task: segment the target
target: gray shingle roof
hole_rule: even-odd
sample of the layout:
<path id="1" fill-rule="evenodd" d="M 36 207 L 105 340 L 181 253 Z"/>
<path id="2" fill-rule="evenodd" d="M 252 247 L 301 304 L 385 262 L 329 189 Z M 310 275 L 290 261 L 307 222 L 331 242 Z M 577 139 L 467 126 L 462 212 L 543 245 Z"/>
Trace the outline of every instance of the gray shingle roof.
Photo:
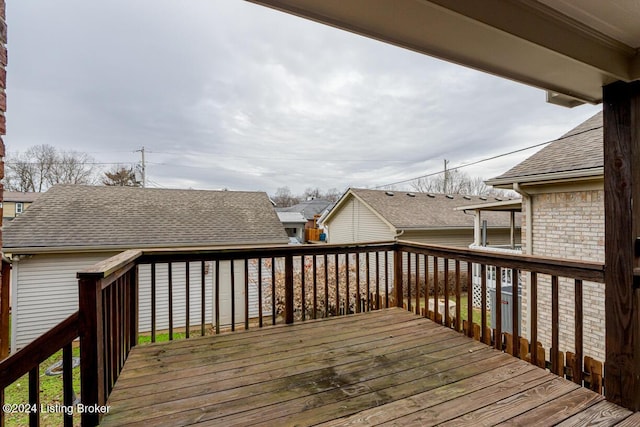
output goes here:
<path id="1" fill-rule="evenodd" d="M 449 196 L 441 194 L 411 193 L 400 191 L 393 191 L 393 196 L 388 195 L 389 192 L 383 190 L 351 189 L 352 193 L 361 199 L 397 229 L 430 229 L 454 227 L 474 227 L 474 215 L 454 210 L 456 207 L 486 202 L 488 198 L 482 198 L 478 196 L 469 196 L 455 195 Z M 490 227 L 509 227 L 510 215 L 503 212 L 483 212 L 483 219 L 487 219 Z"/>
<path id="2" fill-rule="evenodd" d="M 12 248 L 83 247 L 128 248 L 251 244 L 270 243 L 288 243 L 287 235 L 273 208 L 266 193 L 252 192 L 148 189 L 125 187 L 59 185 L 42 194 L 31 207 L 7 226 L 3 233 L 4 247 L 8 253 Z"/>
<path id="3" fill-rule="evenodd" d="M 603 120 L 602 111 L 595 115 L 522 162 L 503 174 L 486 182 L 491 185 L 507 182 L 526 182 L 527 177 L 533 177 L 552 173 L 573 172 L 577 175 L 583 172 L 603 167 L 604 163 L 603 156 Z"/>
<path id="4" fill-rule="evenodd" d="M 307 220 L 312 220 L 314 217 L 314 215 L 321 214 L 326 208 L 330 206 L 332 202 L 328 200 L 320 199 L 313 199 L 311 200 L 307 200 L 292 206 L 288 207 L 280 208 L 276 207 L 276 210 L 280 212 L 299 212 L 303 214 Z"/>

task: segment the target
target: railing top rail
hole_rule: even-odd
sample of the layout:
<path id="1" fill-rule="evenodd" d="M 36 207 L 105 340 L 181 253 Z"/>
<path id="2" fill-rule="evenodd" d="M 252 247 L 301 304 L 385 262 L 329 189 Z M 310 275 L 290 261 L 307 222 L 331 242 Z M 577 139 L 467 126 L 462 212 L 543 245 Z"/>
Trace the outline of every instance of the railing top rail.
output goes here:
<path id="1" fill-rule="evenodd" d="M 76 312 L 47 332 L 36 339 L 14 354 L 5 359 L 0 362 L 0 391 L 18 379 L 36 367 L 45 360 L 78 337 L 78 325 L 79 313 Z"/>
<path id="2" fill-rule="evenodd" d="M 139 262 L 142 263 L 175 261 L 228 259 L 257 258 L 279 257 L 289 255 L 295 256 L 331 254 L 350 252 L 354 253 L 391 250 L 395 249 L 395 242 L 386 241 L 384 242 L 377 242 L 353 244 L 323 244 L 301 245 L 273 245 L 237 247 L 211 247 L 176 249 L 176 248 L 144 250 Z"/>
<path id="3" fill-rule="evenodd" d="M 77 273 L 77 279 L 88 278 L 95 278 L 99 279 L 107 277 L 113 273 L 134 262 L 143 255 L 141 250 L 127 250 L 112 257 L 97 263 L 88 268 Z"/>
<path id="4" fill-rule="evenodd" d="M 603 263 L 553 258 L 527 255 L 485 251 L 476 249 L 460 248 L 425 244 L 407 241 L 398 241 L 398 249 L 405 251 L 412 251 L 445 258 L 454 258 L 462 261 L 510 268 L 577 279 L 604 283 L 604 275 L 605 267 Z"/>

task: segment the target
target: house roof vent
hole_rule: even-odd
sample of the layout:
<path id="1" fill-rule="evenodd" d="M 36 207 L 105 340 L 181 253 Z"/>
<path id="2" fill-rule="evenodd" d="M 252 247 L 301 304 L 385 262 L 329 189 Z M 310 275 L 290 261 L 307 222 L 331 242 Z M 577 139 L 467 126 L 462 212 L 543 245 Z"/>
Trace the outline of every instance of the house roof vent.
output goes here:
<path id="1" fill-rule="evenodd" d="M 387 191 L 384 193 L 388 196 L 394 196 L 394 193 L 391 191 Z"/>
<path id="2" fill-rule="evenodd" d="M 480 200 L 486 201 L 487 199 L 487 197 L 482 196 L 478 197 L 480 198 Z"/>
<path id="3" fill-rule="evenodd" d="M 454 196 L 452 195 L 447 195 L 445 196 L 449 199 L 454 199 Z"/>
<path id="4" fill-rule="evenodd" d="M 431 198 L 435 198 L 435 195 L 431 193 L 428 193 L 427 196 Z"/>
<path id="5" fill-rule="evenodd" d="M 416 197 L 416 194 L 412 192 L 410 192 L 405 194 L 409 197 Z"/>
<path id="6" fill-rule="evenodd" d="M 471 200 L 471 197 L 467 195 L 465 195 L 464 194 L 463 199 L 467 200 Z"/>

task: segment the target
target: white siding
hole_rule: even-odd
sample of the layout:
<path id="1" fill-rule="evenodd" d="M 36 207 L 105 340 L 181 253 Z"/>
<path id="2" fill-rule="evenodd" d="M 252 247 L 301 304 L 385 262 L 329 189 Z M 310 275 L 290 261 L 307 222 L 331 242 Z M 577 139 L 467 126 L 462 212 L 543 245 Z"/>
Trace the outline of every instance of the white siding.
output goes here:
<path id="1" fill-rule="evenodd" d="M 394 239 L 394 235 L 389 226 L 384 222 L 374 213 L 357 199 L 351 198 L 342 207 L 328 223 L 329 231 L 328 239 L 330 243 L 345 243 L 387 241 Z"/>
<path id="2" fill-rule="evenodd" d="M 113 255 L 104 253 L 100 254 L 39 255 L 14 262 L 12 274 L 13 299 L 12 304 L 12 349 L 18 350 L 63 320 L 78 309 L 78 288 L 76 273 Z M 186 326 L 186 263 L 174 263 L 172 267 L 173 305 L 173 327 L 178 328 Z M 167 264 L 157 264 L 156 269 L 156 330 L 169 329 L 168 269 Z M 143 333 L 151 330 L 151 265 L 139 265 L 139 330 Z M 189 310 L 190 326 L 201 325 L 201 262 L 191 262 L 189 266 Z M 229 261 L 220 261 L 220 321 L 223 326 L 231 324 L 231 286 Z M 235 323 L 243 323 L 245 318 L 245 285 L 243 261 L 234 261 L 235 290 Z M 205 322 L 211 326 L 215 319 L 215 294 L 213 284 L 215 276 L 215 262 L 206 262 L 205 275 Z M 249 262 L 249 318 L 258 317 L 257 263 Z M 263 316 L 271 314 L 265 293 L 263 309 Z M 270 286 L 270 276 L 263 270 L 264 281 L 263 286 Z"/>
<path id="3" fill-rule="evenodd" d="M 77 310 L 78 306 L 78 287 L 75 273 L 113 255 L 103 254 L 73 255 L 36 255 L 24 258 L 14 263 L 12 273 L 12 352 L 22 347 L 60 322 Z"/>

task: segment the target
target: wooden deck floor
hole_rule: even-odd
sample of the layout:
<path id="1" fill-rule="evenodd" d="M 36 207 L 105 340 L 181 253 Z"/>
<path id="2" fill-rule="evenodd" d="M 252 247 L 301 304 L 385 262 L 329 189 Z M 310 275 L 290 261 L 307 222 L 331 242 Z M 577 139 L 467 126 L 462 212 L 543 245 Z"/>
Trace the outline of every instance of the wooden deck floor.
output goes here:
<path id="1" fill-rule="evenodd" d="M 376 312 L 260 329 L 224 335 L 140 346 L 133 350 L 109 400 L 110 412 L 103 420 L 104 426 L 141 425 L 149 426 L 206 425 L 224 426 L 269 425 L 474 425 L 555 425 L 570 426 L 640 425 L 640 417 L 605 401 L 603 397 L 531 365 L 400 309 L 390 309 Z"/>

